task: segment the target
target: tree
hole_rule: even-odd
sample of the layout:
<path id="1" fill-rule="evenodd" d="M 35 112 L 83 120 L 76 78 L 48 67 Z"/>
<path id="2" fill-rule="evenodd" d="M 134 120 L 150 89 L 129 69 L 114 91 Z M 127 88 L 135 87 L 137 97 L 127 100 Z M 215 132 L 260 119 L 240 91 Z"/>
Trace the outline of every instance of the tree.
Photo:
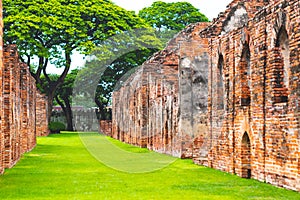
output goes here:
<path id="1" fill-rule="evenodd" d="M 151 55 L 159 49 L 145 49 L 143 50 L 136 50 L 125 54 L 119 57 L 110 64 L 104 72 L 99 81 L 98 86 L 96 90 L 95 97 L 95 102 L 100 110 L 97 114 L 99 119 L 111 119 L 111 114 L 109 110 L 105 108 L 112 102 L 110 102 L 112 94 L 119 80 L 127 73 L 131 70 L 143 64 L 144 61 Z"/>
<path id="2" fill-rule="evenodd" d="M 21 60 L 31 66 L 33 58 L 38 58 L 38 62 L 35 68 L 31 72 L 39 87 L 46 85 L 48 86 L 44 90 L 48 97 L 49 109 L 49 119 L 50 119 L 55 93 L 58 87 L 62 84 L 70 68 L 72 51 L 77 50 L 87 53 L 98 44 L 117 33 L 133 28 L 144 27 L 144 22 L 132 13 L 125 10 L 115 5 L 108 0 L 89 0 L 85 1 L 67 0 L 53 0 L 49 1 L 39 0 L 3 0 L 4 30 L 4 39 L 5 43 L 18 45 Z M 49 63 L 55 64 L 55 66 L 65 68 L 56 81 L 52 81 L 47 72 L 47 67 Z M 46 84 L 43 82 L 42 75 L 45 77 Z"/>
<path id="3" fill-rule="evenodd" d="M 191 4 L 187 2 L 181 2 L 169 3 L 158 1 L 153 3 L 150 7 L 146 7 L 139 11 L 138 15 L 151 25 L 152 27 L 156 29 L 161 38 L 165 41 L 169 39 L 177 32 L 181 30 L 186 26 L 191 23 L 202 22 L 207 22 L 208 18 L 204 14 L 200 13 L 198 9 Z"/>
<path id="4" fill-rule="evenodd" d="M 105 41 L 92 52 L 90 57 L 94 58 L 85 63 L 85 67 L 80 71 L 76 80 L 75 87 L 73 94 L 74 99 L 73 103 L 78 104 L 82 99 L 86 99 L 85 105 L 91 105 L 88 101 L 92 99 L 99 109 L 99 112 L 97 113 L 98 119 L 111 119 L 111 114 L 107 108 L 111 101 L 111 95 L 118 81 L 129 71 L 139 66 L 151 55 L 158 50 L 162 48 L 161 42 L 155 35 L 153 28 L 147 29 L 138 29 L 129 31 L 116 35 L 108 40 Z"/>

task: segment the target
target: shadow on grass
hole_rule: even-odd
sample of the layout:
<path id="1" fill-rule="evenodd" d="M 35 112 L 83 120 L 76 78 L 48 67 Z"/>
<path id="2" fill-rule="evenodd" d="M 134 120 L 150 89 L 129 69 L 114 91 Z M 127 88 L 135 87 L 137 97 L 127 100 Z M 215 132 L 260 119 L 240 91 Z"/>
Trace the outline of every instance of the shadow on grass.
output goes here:
<path id="1" fill-rule="evenodd" d="M 130 173 L 143 173 L 155 171 L 163 168 L 174 162 L 177 158 L 154 152 L 146 150 L 140 152 L 132 151 L 134 147 L 126 148 L 122 148 L 122 145 L 117 146 L 117 145 L 113 143 L 105 136 L 98 133 L 78 133 L 84 145 L 89 152 L 99 161 L 109 167 L 119 171 Z M 129 149 L 131 151 L 125 151 Z M 140 149 L 141 148 L 135 147 L 136 148 Z"/>

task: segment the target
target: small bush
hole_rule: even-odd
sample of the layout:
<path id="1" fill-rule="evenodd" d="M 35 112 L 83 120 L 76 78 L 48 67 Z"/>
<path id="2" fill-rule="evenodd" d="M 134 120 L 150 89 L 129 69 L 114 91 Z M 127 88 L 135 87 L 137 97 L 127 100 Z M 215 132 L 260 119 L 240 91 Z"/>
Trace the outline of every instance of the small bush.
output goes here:
<path id="1" fill-rule="evenodd" d="M 64 124 L 60 122 L 50 122 L 49 125 L 49 129 L 51 133 L 60 133 L 60 131 L 64 131 L 66 128 Z"/>

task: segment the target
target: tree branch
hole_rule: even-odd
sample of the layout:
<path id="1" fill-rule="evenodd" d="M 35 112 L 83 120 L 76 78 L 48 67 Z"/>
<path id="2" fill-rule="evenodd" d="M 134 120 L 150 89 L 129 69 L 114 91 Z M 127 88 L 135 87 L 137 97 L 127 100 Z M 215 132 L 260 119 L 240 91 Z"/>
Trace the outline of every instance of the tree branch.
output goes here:
<path id="1" fill-rule="evenodd" d="M 46 71 L 46 68 L 48 63 L 48 59 L 47 57 L 43 66 L 43 73 L 45 77 L 47 82 L 50 83 L 51 83 L 51 80 L 49 76 Z"/>
<path id="2" fill-rule="evenodd" d="M 41 79 L 42 78 L 40 78 L 44 63 L 44 57 L 39 57 L 39 61 L 38 68 L 34 76 L 34 79 L 35 77 L 37 83 L 41 85 L 42 84 Z"/>
<path id="3" fill-rule="evenodd" d="M 61 107 L 64 113 L 66 113 L 66 108 L 62 101 L 59 99 L 57 95 L 55 95 L 55 99 L 56 101 Z"/>

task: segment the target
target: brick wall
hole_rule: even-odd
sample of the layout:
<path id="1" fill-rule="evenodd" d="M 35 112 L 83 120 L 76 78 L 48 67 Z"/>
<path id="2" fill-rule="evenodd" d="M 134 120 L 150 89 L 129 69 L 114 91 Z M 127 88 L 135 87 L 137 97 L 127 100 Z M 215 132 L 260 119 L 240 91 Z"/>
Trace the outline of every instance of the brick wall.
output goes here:
<path id="1" fill-rule="evenodd" d="M 211 54 L 209 93 L 209 125 L 212 143 L 208 157 L 208 166 L 236 174 L 242 177 L 250 177 L 289 189 L 300 190 L 299 185 L 299 105 L 299 54 L 298 47 L 300 38 L 299 31 L 294 28 L 299 26 L 299 1 L 293 1 L 270 1 L 267 6 L 261 9 L 243 25 L 232 27 L 225 31 L 223 25 L 223 34 L 216 36 L 210 35 L 211 39 L 210 49 L 214 49 Z M 223 83 L 222 93 L 218 87 L 218 77 L 220 56 L 224 58 L 222 75 Z M 222 97 L 224 106 L 220 108 L 220 93 Z M 232 15 L 229 19 L 233 20 L 237 16 Z M 245 3 L 245 10 L 249 7 Z"/>
<path id="2" fill-rule="evenodd" d="M 46 95 L 42 94 L 38 91 L 36 93 L 35 109 L 36 107 L 36 130 L 37 136 L 47 136 L 49 135 L 48 122 L 48 106 L 47 101 L 48 103 L 48 98 Z"/>
<path id="3" fill-rule="evenodd" d="M 2 174 L 4 168 L 10 168 L 15 165 L 23 153 L 27 152 L 34 148 L 36 144 L 36 134 L 46 135 L 48 129 L 46 111 L 47 101 L 44 96 L 42 99 L 36 87 L 34 78 L 30 74 L 28 66 L 19 62 L 19 57 L 16 45 L 5 45 L 3 51 L 3 64 L 0 68 L 1 74 L 1 91 L 0 93 L 2 101 L 0 105 L 1 109 L 1 143 L 1 156 L 0 168 Z"/>
<path id="4" fill-rule="evenodd" d="M 111 136 L 112 134 L 112 121 L 110 120 L 100 120 L 99 123 L 100 126 L 99 127 L 100 131 L 99 129 L 100 133 L 106 134 L 104 135 Z"/>
<path id="5" fill-rule="evenodd" d="M 18 55 L 16 50 L 16 46 L 5 46 L 3 55 L 4 59 L 3 78 L 3 107 L 4 113 L 3 117 L 2 130 L 4 134 L 5 149 L 4 158 L 4 165 L 7 169 L 14 165 L 17 160 L 19 160 L 20 156 L 21 147 L 20 140 L 20 125 L 20 111 L 20 89 L 19 85 L 20 77 L 20 70 L 18 62 Z"/>
<path id="6" fill-rule="evenodd" d="M 300 122 L 299 113 L 300 91 L 299 48 L 300 42 L 299 21 L 300 2 L 295 0 L 287 1 L 242 1 L 234 0 L 228 5 L 227 9 L 209 24 L 200 23 L 189 26 L 172 39 L 164 50 L 155 54 L 136 71 L 113 96 L 113 137 L 126 142 L 176 156 L 181 157 L 192 157 L 196 163 L 233 173 L 246 178 L 252 178 L 267 182 L 278 186 L 300 191 Z"/>
<path id="7" fill-rule="evenodd" d="M 3 67 L 0 67 L 0 98 L 1 96 L 0 101 L 0 138 L 0 174 L 4 172 L 4 152 L 5 147 L 4 142 L 4 133 L 2 128 L 3 126 L 3 121 L 2 119 L 4 114 L 3 107 L 3 100 L 2 95 L 3 87 L 2 82 L 3 84 Z M 3 38 L 2 40 L 3 32 L 3 27 L 2 12 L 0 12 L 0 66 L 3 66 Z M 0 10 L 2 10 L 2 1 L 0 1 Z"/>
<path id="8" fill-rule="evenodd" d="M 194 112 L 193 114 L 189 113 L 198 107 L 199 102 L 206 102 L 205 98 L 204 99 L 195 100 L 192 106 L 189 102 L 194 98 L 201 95 L 201 91 L 198 90 L 197 85 L 202 85 L 204 82 L 204 89 L 207 88 L 207 81 L 205 76 L 203 80 L 201 72 L 206 70 L 201 67 L 197 67 L 199 63 L 206 62 L 208 57 L 204 54 L 202 59 L 196 55 L 202 49 L 192 50 L 194 54 L 187 55 L 184 61 L 179 61 L 179 53 L 178 44 L 181 43 L 191 36 L 192 30 L 208 27 L 209 23 L 200 23 L 191 26 L 169 42 L 167 47 L 153 56 L 140 67 L 136 71 L 124 84 L 120 89 L 113 94 L 113 107 L 112 136 L 125 142 L 139 146 L 148 148 L 155 151 L 172 155 L 178 157 L 192 157 L 190 149 L 193 140 L 194 134 L 200 134 L 198 130 L 202 128 L 201 124 L 195 123 L 199 121 L 199 115 L 204 115 Z M 191 49 L 189 42 L 185 42 L 182 49 Z M 204 41 L 203 45 L 206 45 Z"/>
<path id="9" fill-rule="evenodd" d="M 47 111 L 42 112 L 42 115 L 39 111 L 43 109 L 46 110 L 45 107 L 47 104 L 44 98 L 40 99 L 39 93 L 36 87 L 34 78 L 30 75 L 29 68 L 24 64 L 19 62 L 19 57 L 17 51 L 17 47 L 14 45 L 4 46 L 4 63 L 2 80 L 3 80 L 2 84 L 3 90 L 2 94 L 3 98 L 3 112 L 2 129 L 4 136 L 4 156 L 3 161 L 6 168 L 12 167 L 20 158 L 21 154 L 30 150 L 36 145 L 36 133 L 40 133 L 44 135 L 45 130 L 48 130 L 47 125 L 47 117 L 44 113 Z"/>

